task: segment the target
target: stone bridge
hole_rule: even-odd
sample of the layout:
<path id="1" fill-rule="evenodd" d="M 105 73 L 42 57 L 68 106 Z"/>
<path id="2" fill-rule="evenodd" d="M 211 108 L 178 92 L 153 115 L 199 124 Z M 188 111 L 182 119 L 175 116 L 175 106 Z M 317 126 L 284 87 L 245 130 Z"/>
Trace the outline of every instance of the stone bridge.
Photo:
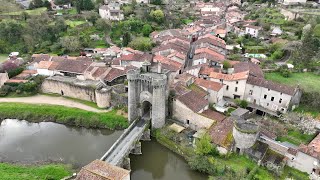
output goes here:
<path id="1" fill-rule="evenodd" d="M 106 162 L 115 166 L 123 167 L 124 168 L 130 170 L 130 161 L 129 157 L 128 157 L 130 153 L 135 154 L 141 154 L 141 144 L 140 140 L 150 140 L 150 131 L 149 127 L 150 123 L 150 119 L 146 116 L 142 117 L 144 118 L 140 118 L 133 122 L 123 133 L 113 145 L 103 156 L 100 160 L 106 161 Z"/>

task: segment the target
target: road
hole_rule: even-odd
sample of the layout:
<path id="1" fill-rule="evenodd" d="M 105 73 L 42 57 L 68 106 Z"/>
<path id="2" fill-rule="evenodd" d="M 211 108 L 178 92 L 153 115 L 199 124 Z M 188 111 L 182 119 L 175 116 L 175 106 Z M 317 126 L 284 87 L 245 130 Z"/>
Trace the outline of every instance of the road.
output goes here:
<path id="1" fill-rule="evenodd" d="M 190 67 L 192 66 L 193 60 L 194 59 L 190 58 L 190 54 L 192 54 L 194 57 L 195 45 L 193 42 L 191 42 L 189 50 L 187 54 L 185 65 L 185 68 Z"/>
<path id="2" fill-rule="evenodd" d="M 147 122 L 142 119 L 135 125 L 135 126 L 122 140 L 118 145 L 116 145 L 115 149 L 110 152 L 104 160 L 105 161 L 115 166 L 119 164 L 119 163 L 128 152 L 131 148 L 133 143 L 139 138 L 145 129 L 145 127 L 147 124 Z"/>
<path id="3" fill-rule="evenodd" d="M 76 108 L 88 111 L 101 113 L 104 112 L 108 112 L 108 110 L 100 110 L 90 106 L 62 97 L 55 97 L 43 95 L 34 95 L 36 96 L 27 97 L 7 98 L 0 98 L 0 103 L 3 102 L 25 103 L 34 104 L 42 104 L 55 105 L 59 105 L 69 107 Z"/>

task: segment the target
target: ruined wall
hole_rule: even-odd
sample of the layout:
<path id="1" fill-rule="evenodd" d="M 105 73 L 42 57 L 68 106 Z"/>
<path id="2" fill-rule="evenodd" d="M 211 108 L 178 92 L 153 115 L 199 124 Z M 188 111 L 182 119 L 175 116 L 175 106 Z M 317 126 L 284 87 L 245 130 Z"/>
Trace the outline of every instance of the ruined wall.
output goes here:
<path id="1" fill-rule="evenodd" d="M 240 153 L 244 152 L 242 151 L 249 148 L 253 146 L 256 141 L 257 137 L 257 133 L 247 133 L 239 131 L 237 128 L 233 127 L 233 135 L 235 142 L 235 147 L 240 149 Z"/>
<path id="2" fill-rule="evenodd" d="M 50 79 L 45 79 L 43 83 L 42 82 L 41 91 L 44 93 L 49 93 L 62 94 L 62 91 L 64 96 L 80 99 L 93 102 L 96 102 L 95 88 L 88 87 L 78 86 L 70 83 L 52 80 Z"/>
<path id="3" fill-rule="evenodd" d="M 99 90 L 97 90 L 95 91 L 96 97 L 96 102 L 98 107 L 101 108 L 106 108 L 111 106 L 111 89 L 110 87 L 108 88 L 103 88 Z"/>

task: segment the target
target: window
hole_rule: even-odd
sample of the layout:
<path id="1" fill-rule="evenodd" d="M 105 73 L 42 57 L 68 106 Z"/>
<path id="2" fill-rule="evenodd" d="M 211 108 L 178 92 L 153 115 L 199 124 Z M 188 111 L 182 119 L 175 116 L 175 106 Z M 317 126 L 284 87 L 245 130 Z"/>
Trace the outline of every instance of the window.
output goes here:
<path id="1" fill-rule="evenodd" d="M 228 84 L 226 87 L 226 90 L 230 89 L 229 88 Z"/>
<path id="2" fill-rule="evenodd" d="M 188 120 L 186 120 L 186 124 L 189 124 L 191 122 Z"/>
<path id="3" fill-rule="evenodd" d="M 267 90 L 270 91 L 270 89 Z"/>
<path id="4" fill-rule="evenodd" d="M 264 95 L 264 99 L 267 99 L 267 95 Z"/>
<path id="5" fill-rule="evenodd" d="M 252 95 L 253 94 L 253 90 L 250 90 L 249 93 L 249 95 Z"/>
<path id="6" fill-rule="evenodd" d="M 279 94 L 282 95 L 282 93 Z"/>
<path id="7" fill-rule="evenodd" d="M 223 82 L 223 79 L 220 79 L 220 82 Z"/>
<path id="8" fill-rule="evenodd" d="M 238 84 L 238 81 L 236 81 L 236 84 Z"/>
<path id="9" fill-rule="evenodd" d="M 267 106 L 269 106 L 269 103 L 267 103 Z"/>
<path id="10" fill-rule="evenodd" d="M 237 92 L 238 88 L 236 86 L 235 88 L 235 92 Z"/>
<path id="11" fill-rule="evenodd" d="M 271 101 L 274 101 L 274 97 L 271 97 Z"/>
<path id="12" fill-rule="evenodd" d="M 282 103 L 282 98 L 280 98 L 279 101 L 279 103 Z"/>

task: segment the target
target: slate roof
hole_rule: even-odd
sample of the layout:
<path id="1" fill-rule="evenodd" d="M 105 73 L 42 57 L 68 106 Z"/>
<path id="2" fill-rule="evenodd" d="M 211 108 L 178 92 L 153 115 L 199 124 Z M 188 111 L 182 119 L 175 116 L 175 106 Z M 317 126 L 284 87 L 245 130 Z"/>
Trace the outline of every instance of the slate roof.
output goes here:
<path id="1" fill-rule="evenodd" d="M 295 88 L 290 86 L 285 85 L 277 83 L 267 80 L 266 80 L 262 78 L 258 78 L 251 76 L 249 76 L 247 80 L 247 83 L 253 85 L 263 87 L 269 89 L 286 94 L 293 96 L 295 93 Z"/>
<path id="2" fill-rule="evenodd" d="M 199 78 L 198 77 L 195 81 L 195 85 L 196 84 L 199 86 L 209 89 L 216 91 L 219 91 L 223 86 L 222 84 L 212 81 L 206 80 Z"/>
<path id="3" fill-rule="evenodd" d="M 178 97 L 177 99 L 185 105 L 194 112 L 198 113 L 198 112 L 204 108 L 209 104 L 208 100 L 204 99 L 202 96 L 197 93 L 193 91 L 190 91 Z"/>

